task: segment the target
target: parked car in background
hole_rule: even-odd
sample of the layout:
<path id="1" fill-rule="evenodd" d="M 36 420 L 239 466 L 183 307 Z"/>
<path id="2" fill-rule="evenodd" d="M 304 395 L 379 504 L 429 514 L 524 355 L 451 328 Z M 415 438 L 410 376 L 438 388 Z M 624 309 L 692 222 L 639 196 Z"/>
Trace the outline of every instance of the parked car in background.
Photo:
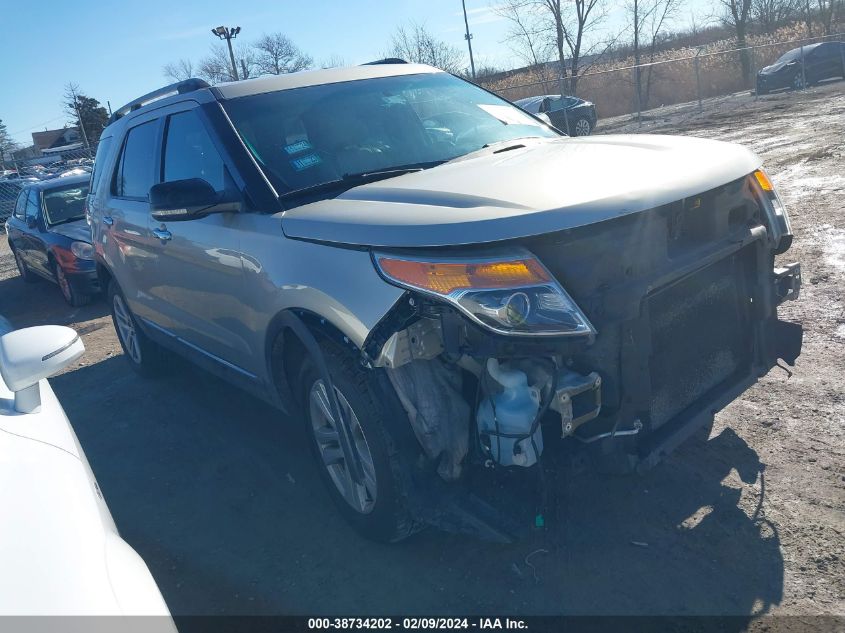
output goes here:
<path id="1" fill-rule="evenodd" d="M 46 379 L 72 364 L 85 352 L 79 335 L 71 328 L 49 325 L 12 331 L 8 322 L 0 316 L 0 506 L 4 511 L 0 527 L 0 616 L 151 616 L 147 623 L 153 630 L 175 632 L 169 611 L 144 561 L 119 535 L 91 468 L 61 405 Z M 119 623 L 111 628 L 124 629 Z"/>
<path id="2" fill-rule="evenodd" d="M 782 359 L 792 365 L 801 351 L 802 326 L 778 319 L 778 305 L 799 295 L 800 264 L 775 267 L 775 255 L 788 249 L 793 238 L 785 208 L 755 154 L 739 145 L 698 138 L 645 135 L 569 138 L 514 105 L 462 79 L 425 65 L 386 63 L 258 78 L 213 86 L 191 79 L 155 91 L 119 108 L 101 137 L 88 202 L 101 286 L 108 287 L 113 320 L 127 363 L 144 376 L 166 371 L 169 349 L 284 410 L 299 410 L 321 475 L 343 516 L 369 538 L 394 542 L 429 524 L 501 539 L 510 531 L 520 486 L 495 488 L 496 508 L 472 495 L 472 485 L 493 468 L 539 468 L 568 450 L 583 450 L 610 471 L 643 470 L 713 423 L 713 416 Z"/>
<path id="3" fill-rule="evenodd" d="M 89 227 L 86 221 L 84 207 L 89 187 L 89 176 L 73 175 L 29 184 L 20 190 L 12 214 L 5 223 L 9 243 L 20 275 L 24 281 L 31 282 L 44 278 L 56 283 L 66 301 L 74 306 L 84 305 L 100 290 Z"/>
<path id="4" fill-rule="evenodd" d="M 531 114 L 546 114 L 553 125 L 570 136 L 588 136 L 596 126 L 597 116 L 595 105 L 591 102 L 572 96 L 550 95 L 542 95 L 518 100 L 513 103 Z"/>
<path id="5" fill-rule="evenodd" d="M 756 88 L 758 94 L 766 94 L 771 91 L 784 88 L 801 89 L 806 81 L 806 85 L 812 85 L 822 80 L 839 77 L 845 78 L 845 42 L 822 42 L 793 49 L 785 53 L 774 63 L 758 71 Z M 802 55 L 803 57 L 803 73 L 802 70 Z"/>

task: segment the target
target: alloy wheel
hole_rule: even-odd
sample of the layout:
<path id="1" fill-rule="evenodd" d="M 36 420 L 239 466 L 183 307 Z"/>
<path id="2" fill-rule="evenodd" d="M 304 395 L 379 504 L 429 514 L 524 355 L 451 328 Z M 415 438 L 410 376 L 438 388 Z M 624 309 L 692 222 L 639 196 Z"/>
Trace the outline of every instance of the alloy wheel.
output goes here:
<path id="1" fill-rule="evenodd" d="M 590 126 L 589 122 L 585 119 L 580 119 L 576 121 L 574 130 L 575 136 L 586 136 L 590 134 Z"/>
<path id="2" fill-rule="evenodd" d="M 118 334 L 126 352 L 134 363 L 141 364 L 141 352 L 137 334 L 132 317 L 122 298 L 119 294 L 115 294 L 113 301 L 113 307 L 115 320 L 117 327 Z"/>
<path id="3" fill-rule="evenodd" d="M 373 457 L 357 416 L 342 393 L 335 387 L 335 391 L 341 415 L 348 423 L 352 436 L 352 446 L 361 464 L 364 476 L 362 484 L 355 482 L 347 465 L 347 458 L 341 446 L 338 426 L 330 403 L 326 386 L 321 378 L 313 384 L 309 393 L 310 422 L 322 463 L 338 491 L 344 499 L 353 509 L 362 514 L 369 514 L 375 506 L 377 491 L 375 471 Z"/>
<path id="4" fill-rule="evenodd" d="M 72 302 L 72 293 L 70 285 L 64 272 L 61 266 L 56 265 L 56 276 L 57 282 L 62 293 L 64 297 L 68 302 Z"/>

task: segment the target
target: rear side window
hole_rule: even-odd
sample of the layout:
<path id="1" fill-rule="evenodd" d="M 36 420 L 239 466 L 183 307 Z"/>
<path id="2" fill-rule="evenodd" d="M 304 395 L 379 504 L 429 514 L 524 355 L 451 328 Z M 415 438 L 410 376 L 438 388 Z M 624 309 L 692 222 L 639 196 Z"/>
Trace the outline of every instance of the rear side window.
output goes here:
<path id="1" fill-rule="evenodd" d="M 164 182 L 194 178 L 204 179 L 218 192 L 223 191 L 225 187 L 224 170 L 224 163 L 202 122 L 193 110 L 172 115 L 168 118 L 163 156 L 162 177 Z"/>
<path id="2" fill-rule="evenodd" d="M 156 140 L 158 127 L 156 121 L 150 121 L 129 130 L 118 164 L 117 170 L 113 184 L 113 195 L 125 198 L 148 199 L 149 190 L 153 183 Z"/>
<path id="3" fill-rule="evenodd" d="M 104 167 L 104 162 L 108 154 L 114 137 L 108 137 L 100 140 L 100 142 L 97 148 L 90 186 L 90 193 L 95 194 L 98 183 L 101 178 Z"/>

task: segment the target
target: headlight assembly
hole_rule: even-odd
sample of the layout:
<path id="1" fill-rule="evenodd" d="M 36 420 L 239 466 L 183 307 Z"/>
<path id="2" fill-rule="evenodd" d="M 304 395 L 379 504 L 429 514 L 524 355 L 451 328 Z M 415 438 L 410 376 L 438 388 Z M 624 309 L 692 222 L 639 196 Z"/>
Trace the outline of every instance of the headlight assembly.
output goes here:
<path id="1" fill-rule="evenodd" d="M 759 169 L 754 172 L 751 181 L 752 186 L 767 217 L 773 244 L 777 253 L 781 253 L 787 250 L 791 244 L 792 234 L 791 224 L 786 210 L 771 181 L 763 170 Z"/>
<path id="2" fill-rule="evenodd" d="M 539 261 L 530 255 L 507 258 L 483 259 L 439 258 L 412 258 L 376 252 L 374 259 L 377 268 L 383 277 L 391 283 L 445 300 L 476 322 L 495 332 L 508 335 L 579 336 L 595 337 L 595 330 L 581 310 Z"/>
<path id="3" fill-rule="evenodd" d="M 75 241 L 71 243 L 71 251 L 78 259 L 87 260 L 94 260 L 94 249 L 92 245 L 85 242 Z"/>

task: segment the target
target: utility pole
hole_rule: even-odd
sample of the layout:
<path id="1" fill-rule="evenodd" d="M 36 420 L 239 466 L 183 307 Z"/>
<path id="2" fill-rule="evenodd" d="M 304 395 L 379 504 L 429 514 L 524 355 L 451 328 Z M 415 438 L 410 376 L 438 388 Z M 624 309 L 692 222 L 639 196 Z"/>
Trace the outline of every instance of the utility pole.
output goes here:
<path id="1" fill-rule="evenodd" d="M 238 72 L 233 51 L 231 40 L 237 36 L 241 29 L 242 28 L 238 26 L 230 28 L 223 26 L 219 26 L 211 30 L 213 34 L 222 40 L 226 40 L 228 47 L 232 70 L 232 74 L 235 81 L 239 80 Z"/>
<path id="2" fill-rule="evenodd" d="M 471 70 L 472 78 L 475 79 L 476 75 L 472 47 L 471 43 L 472 35 L 469 30 L 468 23 L 466 8 L 465 4 L 465 0 L 462 0 L 463 12 L 465 23 L 465 30 L 466 28 L 465 36 L 468 46 L 470 60 L 471 66 Z"/>

